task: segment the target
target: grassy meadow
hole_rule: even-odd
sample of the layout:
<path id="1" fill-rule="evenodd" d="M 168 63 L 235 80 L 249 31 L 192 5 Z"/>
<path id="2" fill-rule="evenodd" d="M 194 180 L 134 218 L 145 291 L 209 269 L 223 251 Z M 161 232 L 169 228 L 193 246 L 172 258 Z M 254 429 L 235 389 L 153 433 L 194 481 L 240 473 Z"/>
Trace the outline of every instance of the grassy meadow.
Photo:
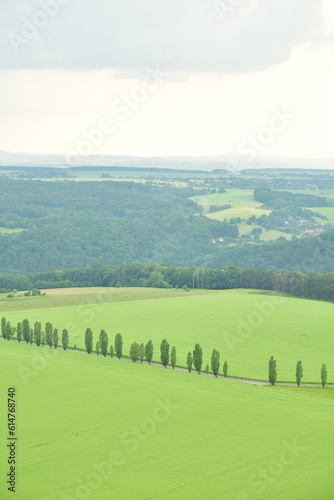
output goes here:
<path id="1" fill-rule="evenodd" d="M 212 350 L 217 349 L 221 354 L 221 364 L 227 359 L 229 366 L 229 376 L 267 381 L 268 358 L 273 354 L 277 361 L 278 381 L 294 382 L 296 362 L 302 359 L 304 370 L 303 382 L 320 383 L 320 371 L 322 363 L 326 363 L 328 368 L 328 383 L 334 383 L 334 337 L 331 330 L 334 304 L 326 302 L 283 297 L 246 290 L 210 291 L 206 293 L 199 291 L 190 292 L 154 289 L 113 288 L 93 293 L 88 289 L 78 289 L 78 295 L 71 290 L 50 291 L 46 296 L 9 299 L 0 301 L 2 315 L 13 325 L 27 317 L 32 325 L 36 321 L 41 321 L 43 325 L 49 320 L 60 330 L 68 328 L 71 346 L 84 349 L 84 331 L 89 326 L 94 334 L 94 347 L 102 328 L 106 330 L 111 342 L 118 332 L 122 333 L 124 343 L 123 352 L 128 356 L 130 346 L 133 341 L 146 343 L 151 338 L 154 345 L 154 361 L 160 362 L 160 344 L 163 338 L 167 339 L 171 347 L 175 344 L 177 351 L 177 365 L 186 366 L 186 354 L 194 348 L 195 343 L 199 342 L 203 349 L 203 370 L 210 362 Z"/>
<path id="2" fill-rule="evenodd" d="M 294 500 L 327 500 L 332 497 L 334 483 L 332 469 L 334 457 L 334 402 L 332 389 L 306 389 L 253 386 L 107 358 L 53 350 L 0 340 L 1 416 L 0 420 L 2 439 L 0 458 L 1 476 L 7 474 L 6 421 L 6 393 L 8 387 L 15 387 L 17 396 L 17 490 L 15 494 L 6 491 L 5 482 L 1 482 L 0 498 L 4 499 L 31 500 L 74 500 L 88 498 L 92 500 L 168 500 L 202 498 L 208 500 L 240 500 L 261 499 Z"/>
<path id="3" fill-rule="evenodd" d="M 271 210 L 264 210 L 260 208 L 262 204 L 254 200 L 253 194 L 254 190 L 252 189 L 233 189 L 223 193 L 205 195 L 193 197 L 191 199 L 203 207 L 204 214 L 209 217 L 214 219 L 221 220 L 240 217 L 241 219 L 245 220 L 254 215 L 258 217 L 264 214 L 269 214 Z M 230 204 L 232 208 L 209 214 L 209 210 L 210 206 L 224 205 L 226 204 Z"/>

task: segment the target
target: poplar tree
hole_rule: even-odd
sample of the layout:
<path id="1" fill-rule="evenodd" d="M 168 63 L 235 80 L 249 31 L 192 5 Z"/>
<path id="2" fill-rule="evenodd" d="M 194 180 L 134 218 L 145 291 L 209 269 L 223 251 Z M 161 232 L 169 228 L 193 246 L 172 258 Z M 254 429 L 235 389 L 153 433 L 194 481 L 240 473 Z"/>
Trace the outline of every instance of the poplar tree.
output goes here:
<path id="1" fill-rule="evenodd" d="M 86 350 L 88 354 L 91 354 L 93 349 L 93 334 L 90 328 L 87 328 L 85 334 L 85 344 Z"/>
<path id="2" fill-rule="evenodd" d="M 67 328 L 62 331 L 62 344 L 63 350 L 66 350 L 68 346 L 69 342 L 69 336 Z"/>
<path id="3" fill-rule="evenodd" d="M 10 339 L 12 335 L 12 330 L 10 321 L 9 320 L 6 324 L 5 331 L 5 339 L 10 340 Z"/>
<path id="4" fill-rule="evenodd" d="M 5 317 L 2 317 L 1 320 L 1 330 L 2 336 L 5 340 L 6 338 L 6 326 L 7 322 Z"/>
<path id="5" fill-rule="evenodd" d="M 194 366 L 198 373 L 199 374 L 200 374 L 203 358 L 202 348 L 201 348 L 199 344 L 196 344 L 193 353 L 193 360 Z"/>
<path id="6" fill-rule="evenodd" d="M 45 332 L 46 342 L 49 347 L 52 348 L 53 342 L 53 328 L 52 323 L 48 322 L 47 322 L 45 326 Z"/>
<path id="7" fill-rule="evenodd" d="M 122 335 L 119 333 L 117 333 L 115 337 L 115 348 L 116 356 L 119 358 L 117 359 L 121 359 L 122 355 L 123 343 Z"/>
<path id="8" fill-rule="evenodd" d="M 176 355 L 176 350 L 175 346 L 173 346 L 171 352 L 171 365 L 174 370 L 175 367 L 177 358 Z"/>
<path id="9" fill-rule="evenodd" d="M 102 354 L 105 358 L 108 352 L 108 346 L 109 342 L 108 340 L 108 336 L 105 330 L 102 329 L 100 333 L 99 340 Z"/>
<path id="10" fill-rule="evenodd" d="M 41 324 L 40 322 L 35 322 L 34 325 L 34 340 L 36 345 L 39 346 L 40 346 L 42 337 Z"/>
<path id="11" fill-rule="evenodd" d="M 56 327 L 53 332 L 53 345 L 55 349 L 57 349 L 59 341 L 59 335 L 58 330 Z"/>
<path id="12" fill-rule="evenodd" d="M 326 364 L 323 364 L 321 370 L 321 375 L 322 387 L 324 388 L 327 382 L 327 376 L 328 376 Z"/>
<path id="13" fill-rule="evenodd" d="M 133 362 L 136 362 L 139 358 L 139 351 L 140 347 L 138 343 L 137 342 L 133 342 L 130 347 L 130 357 Z"/>
<path id="14" fill-rule="evenodd" d="M 270 381 L 271 385 L 274 385 L 277 379 L 277 372 L 276 365 L 276 361 L 272 355 L 269 361 L 269 383 Z"/>
<path id="15" fill-rule="evenodd" d="M 18 342 L 21 342 L 22 338 L 22 325 L 19 321 L 17 324 L 17 338 Z"/>
<path id="16" fill-rule="evenodd" d="M 303 372 L 302 361 L 298 361 L 296 367 L 296 381 L 298 386 L 300 386 L 301 380 L 303 376 Z"/>
<path id="17" fill-rule="evenodd" d="M 228 364 L 226 360 L 223 365 L 223 375 L 226 379 L 227 378 L 228 372 Z"/>
<path id="18" fill-rule="evenodd" d="M 219 372 L 220 362 L 220 353 L 216 350 L 214 348 L 212 353 L 211 360 L 211 370 L 213 373 L 216 378 Z"/>
<path id="19" fill-rule="evenodd" d="M 114 347 L 111 343 L 110 348 L 110 355 L 112 359 L 114 355 Z"/>
<path id="20" fill-rule="evenodd" d="M 166 339 L 163 339 L 163 341 L 161 343 L 160 349 L 161 353 L 160 358 L 161 356 L 161 361 L 162 365 L 166 368 L 169 362 L 169 344 Z"/>
<path id="21" fill-rule="evenodd" d="M 145 355 L 145 348 L 143 343 L 141 343 L 139 347 L 139 358 L 141 362 L 142 363 L 144 359 Z"/>
<path id="22" fill-rule="evenodd" d="M 192 354 L 190 351 L 187 356 L 187 366 L 189 373 L 190 373 L 192 369 L 193 359 Z"/>
<path id="23" fill-rule="evenodd" d="M 24 319 L 22 323 L 22 332 L 24 341 L 28 344 L 29 342 L 30 331 L 30 327 L 29 320 L 28 319 Z"/>
<path id="24" fill-rule="evenodd" d="M 153 345 L 152 340 L 149 340 L 145 347 L 145 357 L 149 364 L 151 363 L 153 356 Z"/>
<path id="25" fill-rule="evenodd" d="M 100 343 L 98 340 L 96 343 L 96 350 L 97 356 L 99 356 L 100 348 Z"/>

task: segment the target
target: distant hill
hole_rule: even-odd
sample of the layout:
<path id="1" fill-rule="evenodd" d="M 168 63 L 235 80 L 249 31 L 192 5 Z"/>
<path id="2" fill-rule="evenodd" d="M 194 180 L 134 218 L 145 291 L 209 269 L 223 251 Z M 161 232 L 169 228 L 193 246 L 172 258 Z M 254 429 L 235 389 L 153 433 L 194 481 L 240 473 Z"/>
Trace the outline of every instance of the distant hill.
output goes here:
<path id="1" fill-rule="evenodd" d="M 208 171 L 220 169 L 234 171 L 252 169 L 281 168 L 290 169 L 295 168 L 318 169 L 334 169 L 334 159 L 318 159 L 258 157 L 254 159 L 250 159 L 240 155 L 203 156 L 199 157 L 185 156 L 157 157 L 123 156 L 101 155 L 95 155 L 80 157 L 80 163 L 76 164 L 68 164 L 65 154 L 61 155 L 30 153 L 14 153 L 0 150 L 0 167 L 65 167 L 88 166 L 93 167 L 110 166 L 164 168 L 187 170 L 203 170 Z"/>

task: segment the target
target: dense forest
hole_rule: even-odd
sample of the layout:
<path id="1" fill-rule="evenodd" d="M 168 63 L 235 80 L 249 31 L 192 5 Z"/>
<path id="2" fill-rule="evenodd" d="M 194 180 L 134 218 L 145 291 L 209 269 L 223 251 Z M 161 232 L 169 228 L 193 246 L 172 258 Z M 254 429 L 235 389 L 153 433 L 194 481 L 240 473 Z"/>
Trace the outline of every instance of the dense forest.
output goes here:
<path id="1" fill-rule="evenodd" d="M 170 267 L 162 265 L 153 266 L 142 264 L 138 264 L 123 266 L 107 266 L 99 264 L 95 264 L 87 268 L 68 270 L 62 270 L 33 274 L 20 274 L 0 275 L 0 292 L 8 293 L 13 291 L 32 290 L 32 295 L 38 295 L 42 289 L 53 288 L 82 287 L 143 287 L 197 289 L 207 289 L 218 290 L 239 288 L 265 290 L 273 291 L 281 294 L 320 300 L 334 301 L 334 274 L 330 273 L 303 272 L 281 273 L 266 270 L 242 269 L 232 266 L 216 269 L 209 269 L 189 267 Z"/>
<path id="2" fill-rule="evenodd" d="M 0 272 L 11 273 L 31 273 L 87 267 L 93 264 L 116 265 L 127 265 L 139 263 L 150 265 L 183 266 L 217 268 L 233 265 L 241 268 L 266 269 L 277 272 L 292 271 L 311 271 L 334 272 L 333 232 L 329 231 L 318 236 L 290 241 L 283 239 L 266 243 L 245 240 L 239 236 L 238 227 L 234 220 L 221 222 L 204 216 L 201 207 L 188 198 L 195 194 L 207 193 L 206 189 L 176 188 L 166 185 L 160 186 L 131 182 L 91 182 L 55 181 L 51 182 L 2 178 L 0 185 L 0 228 L 22 229 L 17 233 L 0 232 Z M 265 228 L 279 227 L 288 219 L 290 226 L 285 225 L 285 232 L 300 232 L 297 220 L 301 218 L 308 221 L 308 227 L 313 227 L 315 212 L 292 206 L 288 195 L 290 207 L 275 210 L 270 216 L 250 219 L 249 224 L 256 223 Z"/>
<path id="3" fill-rule="evenodd" d="M 199 206 L 187 198 L 195 193 L 190 189 L 174 189 L 166 187 L 161 188 L 133 182 L 51 182 L 3 179 L 0 185 L 0 226 L 7 228 L 21 228 L 26 230 L 13 234 L 0 234 L 0 271 L 19 272 L 34 272 L 87 266 L 95 262 L 118 265 L 139 262 L 190 265 L 194 264 L 201 265 L 204 259 L 212 250 L 210 239 L 222 237 L 234 238 L 238 236 L 238 225 L 208 219 L 202 216 Z"/>

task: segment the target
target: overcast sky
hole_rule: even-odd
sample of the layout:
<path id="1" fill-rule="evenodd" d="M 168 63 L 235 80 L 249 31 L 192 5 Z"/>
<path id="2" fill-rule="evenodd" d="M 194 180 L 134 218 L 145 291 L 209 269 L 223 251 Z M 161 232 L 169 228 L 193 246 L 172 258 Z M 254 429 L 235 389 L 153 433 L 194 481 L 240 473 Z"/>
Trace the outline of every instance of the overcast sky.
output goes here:
<path id="1" fill-rule="evenodd" d="M 0 151 L 59 153 L 72 163 L 85 154 L 146 155 L 220 155 L 231 153 L 253 158 L 262 155 L 333 157 L 332 118 L 334 114 L 334 0 L 93 0 L 1 0 L 0 29 Z"/>

